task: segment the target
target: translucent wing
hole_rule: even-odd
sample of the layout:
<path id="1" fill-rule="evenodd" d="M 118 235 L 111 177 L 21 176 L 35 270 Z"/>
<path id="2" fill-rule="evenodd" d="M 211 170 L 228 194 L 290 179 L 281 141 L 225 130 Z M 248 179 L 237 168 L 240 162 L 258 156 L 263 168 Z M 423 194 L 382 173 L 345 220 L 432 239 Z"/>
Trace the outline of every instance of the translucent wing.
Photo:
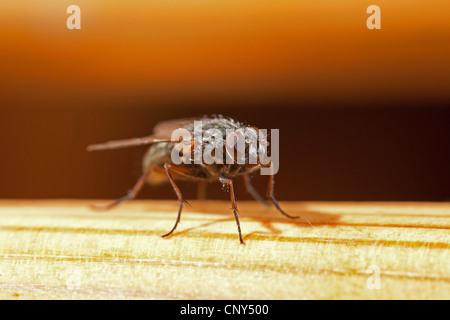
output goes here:
<path id="1" fill-rule="evenodd" d="M 185 128 L 191 125 L 196 120 L 201 120 L 201 118 L 184 118 L 186 119 L 181 119 L 165 121 L 159 123 L 154 127 L 153 134 L 149 136 L 137 138 L 126 139 L 120 140 L 116 140 L 103 143 L 89 145 L 87 148 L 87 151 L 94 151 L 114 149 L 145 145 L 162 142 L 172 142 L 171 137 L 174 130 L 181 128 Z"/>
<path id="2" fill-rule="evenodd" d="M 203 119 L 198 117 L 196 118 L 186 118 L 164 121 L 159 123 L 154 127 L 152 136 L 163 139 L 166 138 L 170 138 L 172 134 L 173 131 L 180 128 L 187 128 L 192 125 L 193 125 L 194 121 L 198 121 Z"/>

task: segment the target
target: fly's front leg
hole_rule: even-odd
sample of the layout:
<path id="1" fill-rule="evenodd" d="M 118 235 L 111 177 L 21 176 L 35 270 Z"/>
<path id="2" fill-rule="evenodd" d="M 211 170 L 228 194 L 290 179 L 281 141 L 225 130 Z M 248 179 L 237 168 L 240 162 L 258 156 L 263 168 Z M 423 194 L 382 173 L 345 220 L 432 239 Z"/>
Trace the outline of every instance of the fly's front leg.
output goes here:
<path id="1" fill-rule="evenodd" d="M 173 165 L 169 163 L 165 163 L 164 168 L 166 172 L 168 178 L 178 198 L 179 204 L 179 208 L 176 221 L 175 224 L 171 230 L 167 233 L 161 236 L 164 238 L 170 236 L 175 230 L 180 221 L 183 205 L 185 201 L 184 200 L 181 192 L 179 188 L 172 177 L 171 172 L 174 172 L 182 175 L 186 175 L 186 173 L 183 169 Z"/>
<path id="2" fill-rule="evenodd" d="M 236 200 L 234 193 L 234 189 L 232 180 L 223 176 L 220 176 L 219 179 L 222 184 L 227 184 L 229 187 L 232 205 L 232 207 L 237 225 L 239 238 L 241 244 L 245 244 L 242 238 L 241 230 L 239 221 L 238 216 L 238 212 Z"/>

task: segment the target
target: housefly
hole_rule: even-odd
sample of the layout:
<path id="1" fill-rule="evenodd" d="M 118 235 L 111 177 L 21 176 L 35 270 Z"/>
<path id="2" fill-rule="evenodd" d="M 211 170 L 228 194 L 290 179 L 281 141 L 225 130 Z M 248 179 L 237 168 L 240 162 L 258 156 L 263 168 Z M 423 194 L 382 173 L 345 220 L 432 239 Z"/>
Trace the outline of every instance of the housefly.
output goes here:
<path id="1" fill-rule="evenodd" d="M 174 232 L 179 223 L 183 206 L 186 202 L 176 182 L 184 180 L 195 181 L 201 186 L 211 182 L 219 182 L 229 190 L 233 211 L 237 226 L 240 243 L 244 244 L 239 221 L 237 204 L 234 190 L 233 179 L 243 177 L 246 188 L 255 200 L 266 203 L 256 191 L 250 181 L 250 176 L 263 168 L 271 167 L 271 163 L 263 163 L 257 153 L 260 149 L 252 148 L 254 140 L 258 139 L 268 145 L 267 138 L 262 136 L 259 129 L 228 117 L 212 115 L 196 118 L 180 119 L 161 122 L 156 125 L 152 135 L 144 137 L 113 141 L 87 146 L 88 151 L 104 150 L 146 145 L 151 145 L 143 159 L 143 174 L 132 189 L 123 197 L 110 204 L 105 208 L 112 208 L 127 200 L 135 198 L 145 183 L 156 185 L 161 183 L 170 182 L 177 196 L 179 203 L 177 219 L 172 229 L 161 237 L 166 238 Z M 282 215 L 294 219 L 299 217 L 289 215 L 281 209 L 274 195 L 274 175 L 270 173 L 267 191 L 267 197 Z M 211 151 L 210 156 L 214 161 L 194 161 L 206 150 Z M 174 133 L 181 130 L 189 136 L 190 140 L 174 139 Z M 238 144 L 239 138 L 243 139 L 243 149 L 236 151 L 234 147 Z M 253 136 L 244 135 L 244 130 L 251 130 Z M 219 161 L 224 154 L 230 161 Z M 234 139 L 229 140 L 230 132 L 234 134 Z M 182 150 L 182 156 L 175 161 L 174 155 L 180 156 Z M 186 153 L 184 147 L 189 147 Z M 198 129 L 200 124 L 200 133 Z"/>

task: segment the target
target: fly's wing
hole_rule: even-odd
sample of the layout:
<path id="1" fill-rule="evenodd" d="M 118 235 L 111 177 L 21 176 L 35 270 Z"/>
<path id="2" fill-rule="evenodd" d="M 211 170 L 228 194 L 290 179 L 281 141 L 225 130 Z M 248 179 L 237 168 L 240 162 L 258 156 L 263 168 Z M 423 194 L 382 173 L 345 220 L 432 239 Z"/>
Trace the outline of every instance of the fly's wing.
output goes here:
<path id="1" fill-rule="evenodd" d="M 146 137 L 126 139 L 122 140 L 116 140 L 98 144 L 94 144 L 87 146 L 87 151 L 94 151 L 114 149 L 124 148 L 129 147 L 145 145 L 160 142 L 169 142 L 172 140 L 169 138 L 163 139 L 154 137 L 156 136 L 151 135 Z"/>
<path id="2" fill-rule="evenodd" d="M 135 138 L 120 140 L 116 140 L 98 144 L 92 144 L 87 147 L 87 151 L 93 151 L 115 149 L 122 148 L 145 145 L 162 142 L 178 142 L 176 141 L 172 141 L 171 138 L 173 131 L 180 128 L 186 128 L 192 124 L 196 120 L 201 120 L 201 118 L 184 118 L 186 119 L 181 119 L 165 121 L 159 123 L 155 126 L 153 134 L 149 136 L 139 138 Z"/>
<path id="3" fill-rule="evenodd" d="M 198 121 L 204 119 L 202 118 L 182 118 L 184 119 L 179 119 L 164 121 L 157 124 L 154 128 L 152 137 L 153 136 L 156 138 L 170 138 L 174 130 L 181 128 L 187 128 L 191 126 L 193 126 L 194 121 Z"/>

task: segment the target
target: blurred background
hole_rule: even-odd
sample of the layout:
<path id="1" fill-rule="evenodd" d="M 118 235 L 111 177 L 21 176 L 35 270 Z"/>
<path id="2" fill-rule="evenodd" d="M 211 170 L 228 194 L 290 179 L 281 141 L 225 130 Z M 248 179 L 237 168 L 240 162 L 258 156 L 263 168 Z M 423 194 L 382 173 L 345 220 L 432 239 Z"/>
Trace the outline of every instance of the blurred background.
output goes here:
<path id="1" fill-rule="evenodd" d="M 89 153 L 84 150 L 87 144 L 148 135 L 156 123 L 169 119 L 215 113 L 231 116 L 261 128 L 280 128 L 280 170 L 276 177 L 276 194 L 279 200 L 430 201 L 450 201 L 449 143 L 450 139 L 450 29 L 448 0 L 411 1 L 305 0 L 241 0 L 105 1 L 70 0 L 51 1 L 1 0 L 0 10 L 0 198 L 118 198 L 134 185 L 141 174 L 141 161 L 146 147 Z M 146 187 L 138 198 L 176 199 L 170 185 L 159 188 Z M 373 3 L 381 7 L 381 30 L 368 30 L 366 8 Z M 66 8 L 74 3 L 81 8 L 81 30 L 68 30 Z M 211 198 L 229 200 L 218 184 L 208 190 Z M 252 182 L 263 195 L 268 177 L 256 176 Z M 187 199 L 195 197 L 195 188 L 187 183 L 180 185 Z M 236 183 L 238 199 L 251 199 L 241 184 Z"/>

